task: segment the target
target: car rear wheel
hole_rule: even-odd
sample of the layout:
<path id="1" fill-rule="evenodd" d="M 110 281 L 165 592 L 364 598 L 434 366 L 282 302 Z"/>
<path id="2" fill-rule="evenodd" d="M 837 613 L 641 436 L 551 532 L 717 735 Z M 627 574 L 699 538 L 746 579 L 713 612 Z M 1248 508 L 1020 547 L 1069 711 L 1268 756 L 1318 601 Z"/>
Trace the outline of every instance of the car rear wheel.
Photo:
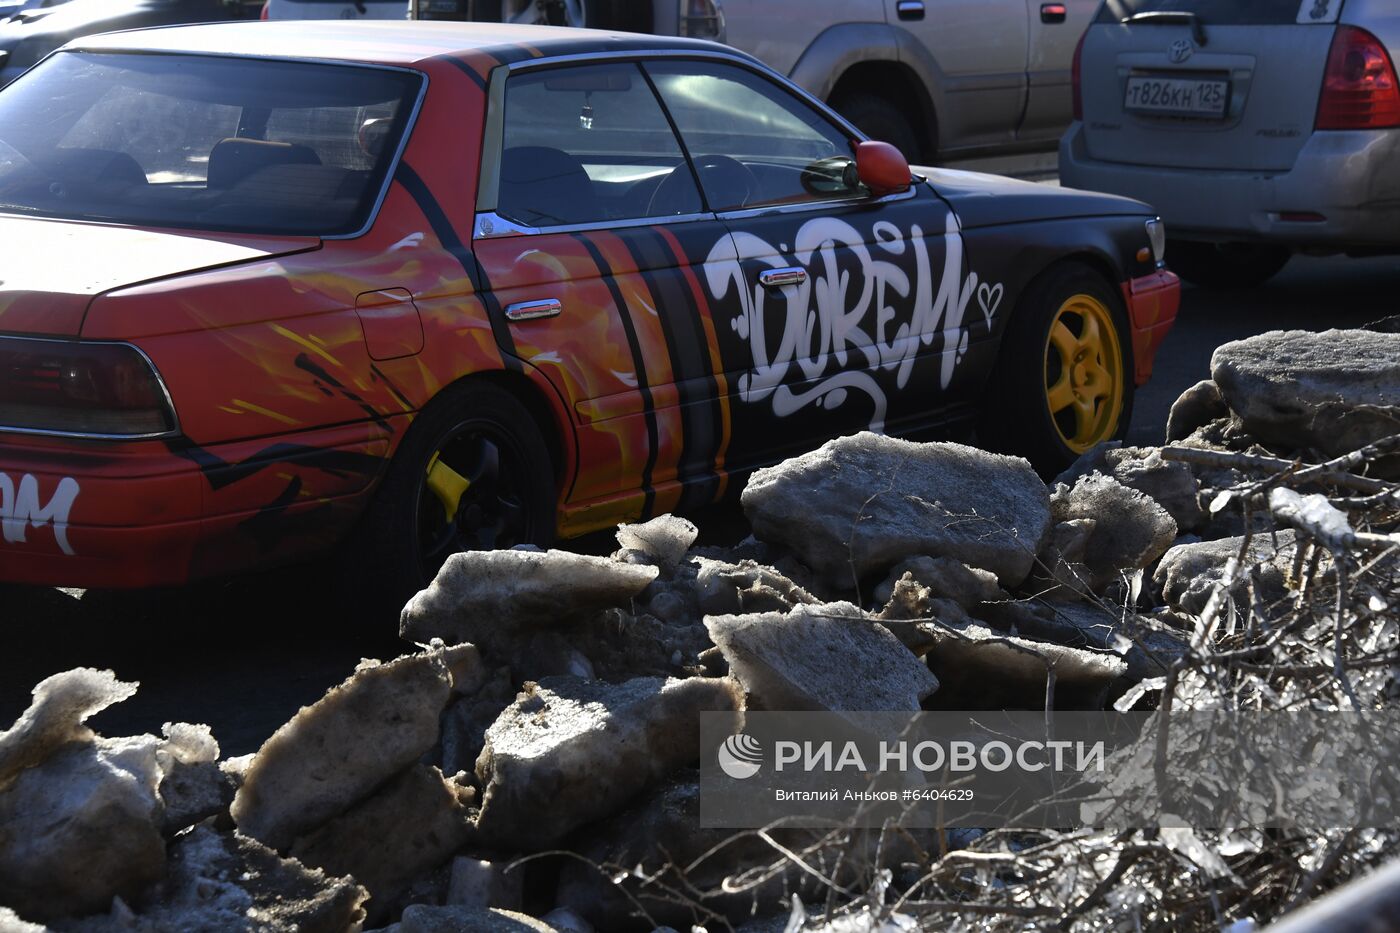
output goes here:
<path id="1" fill-rule="evenodd" d="M 832 101 L 832 108 L 869 137 L 895 145 L 910 163 L 924 162 L 923 150 L 917 133 L 910 121 L 897 106 L 884 97 L 864 92 L 842 94 Z"/>
<path id="2" fill-rule="evenodd" d="M 1111 285 L 1093 270 L 1078 264 L 1064 264 L 1050 270 L 1029 285 L 1010 323 L 988 392 L 979 431 L 982 441 L 997 450 L 1024 456 L 1044 475 L 1055 475 L 1097 444 L 1124 437 L 1130 422 L 1134 393 L 1132 348 L 1125 307 Z"/>
<path id="3" fill-rule="evenodd" d="M 1169 267 L 1184 279 L 1198 286 L 1213 289 L 1245 288 L 1260 285 L 1281 271 L 1291 258 L 1291 251 L 1285 246 L 1251 243 L 1215 243 L 1196 241 L 1172 240 L 1168 246 L 1167 259 Z"/>
<path id="4" fill-rule="evenodd" d="M 373 556 L 376 587 L 397 606 L 431 580 L 449 556 L 462 551 L 510 548 L 521 544 L 550 545 L 555 532 L 555 485 L 550 457 L 543 437 L 528 409 L 508 392 L 488 383 L 463 383 L 446 390 L 421 413 L 404 438 L 366 516 L 364 549 Z"/>

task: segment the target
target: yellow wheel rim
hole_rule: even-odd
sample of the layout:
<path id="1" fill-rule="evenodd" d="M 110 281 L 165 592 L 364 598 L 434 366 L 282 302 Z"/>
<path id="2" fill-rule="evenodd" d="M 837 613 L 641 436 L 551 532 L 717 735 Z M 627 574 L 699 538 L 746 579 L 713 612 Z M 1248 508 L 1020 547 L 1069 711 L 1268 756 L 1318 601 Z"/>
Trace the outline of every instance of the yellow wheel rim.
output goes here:
<path id="1" fill-rule="evenodd" d="M 1051 419 L 1065 444 L 1077 453 L 1083 453 L 1115 435 L 1122 412 L 1124 397 L 1124 375 L 1120 339 L 1110 309 L 1094 296 L 1079 293 L 1064 302 L 1054 316 L 1046 343 L 1044 377 L 1046 397 Z"/>
<path id="2" fill-rule="evenodd" d="M 455 521 L 461 505 L 462 498 L 472 482 L 440 460 L 440 452 L 433 455 L 426 470 L 427 486 L 442 505 L 446 516 L 446 521 L 450 524 Z"/>

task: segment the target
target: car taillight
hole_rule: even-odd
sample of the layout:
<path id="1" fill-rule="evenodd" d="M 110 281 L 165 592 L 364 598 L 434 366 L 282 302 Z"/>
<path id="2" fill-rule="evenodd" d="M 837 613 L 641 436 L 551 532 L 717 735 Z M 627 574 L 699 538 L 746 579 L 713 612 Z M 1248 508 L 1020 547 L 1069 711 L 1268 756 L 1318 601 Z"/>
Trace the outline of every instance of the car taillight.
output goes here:
<path id="1" fill-rule="evenodd" d="M 262 6 L 260 14 L 260 20 L 269 20 L 269 14 L 270 0 L 265 0 Z"/>
<path id="2" fill-rule="evenodd" d="M 21 338 L 0 338 L 0 433 L 11 430 L 122 437 L 145 437 L 172 433 L 176 426 L 175 415 L 160 378 L 148 358 L 132 345 Z"/>
<path id="3" fill-rule="evenodd" d="M 1087 30 L 1081 37 L 1076 47 L 1072 61 L 1072 81 L 1073 119 L 1082 122 L 1084 115 L 1082 92 L 1082 56 L 1085 43 L 1088 34 Z"/>
<path id="4" fill-rule="evenodd" d="M 723 41 L 725 37 L 725 23 L 721 4 L 721 0 L 679 0 L 679 36 Z"/>
<path id="5" fill-rule="evenodd" d="M 1393 63 L 1385 48 L 1375 36 L 1363 29 L 1346 25 L 1338 27 L 1332 42 L 1315 127 L 1320 130 L 1350 130 L 1400 127 L 1400 86 Z"/>

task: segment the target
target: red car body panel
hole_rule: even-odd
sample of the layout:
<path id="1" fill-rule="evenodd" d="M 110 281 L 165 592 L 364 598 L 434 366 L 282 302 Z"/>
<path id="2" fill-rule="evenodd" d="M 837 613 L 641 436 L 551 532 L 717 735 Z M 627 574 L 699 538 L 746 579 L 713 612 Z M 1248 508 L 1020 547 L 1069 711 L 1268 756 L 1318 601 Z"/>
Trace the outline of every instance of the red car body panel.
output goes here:
<path id="1" fill-rule="evenodd" d="M 1175 323 L 1180 307 L 1181 288 L 1179 277 L 1165 269 L 1152 274 L 1135 278 L 1124 284 L 1123 293 L 1128 306 L 1134 352 L 1136 385 L 1142 385 L 1150 380 L 1157 353 Z"/>
<path id="2" fill-rule="evenodd" d="M 162 586 L 287 561 L 330 547 L 351 529 L 414 416 L 447 386 L 467 376 L 495 379 L 547 414 L 559 480 L 559 532 L 567 537 L 714 498 L 728 488 L 743 360 L 726 365 L 724 343 L 737 327 L 739 295 L 724 309 L 706 288 L 704 263 L 738 261 L 712 245 L 728 235 L 664 227 L 473 240 L 489 75 L 499 63 L 544 55 L 514 27 L 384 28 L 269 23 L 238 29 L 240 53 L 303 58 L 308 43 L 334 41 L 326 57 L 416 69 L 427 76 L 428 90 L 381 206 L 366 233 L 347 239 L 206 234 L 0 217 L 0 233 L 34 253 L 0 288 L 0 335 L 52 335 L 132 342 L 150 357 L 174 401 L 180 436 L 164 440 L 119 442 L 0 433 L 0 581 L 104 587 Z M 1152 273 L 1121 284 L 1131 313 L 1138 380 L 1143 382 L 1176 311 L 1180 284 L 1168 273 Z M 100 47 L 218 53 L 230 27 L 192 27 L 89 40 Z M 567 311 L 558 317 L 506 325 L 500 309 L 543 293 L 558 299 Z M 538 29 L 530 33 L 557 44 L 646 43 L 645 37 L 587 38 L 577 31 Z M 984 304 L 977 339 L 993 340 L 996 306 Z M 963 394 L 975 397 L 978 376 L 969 376 Z"/>

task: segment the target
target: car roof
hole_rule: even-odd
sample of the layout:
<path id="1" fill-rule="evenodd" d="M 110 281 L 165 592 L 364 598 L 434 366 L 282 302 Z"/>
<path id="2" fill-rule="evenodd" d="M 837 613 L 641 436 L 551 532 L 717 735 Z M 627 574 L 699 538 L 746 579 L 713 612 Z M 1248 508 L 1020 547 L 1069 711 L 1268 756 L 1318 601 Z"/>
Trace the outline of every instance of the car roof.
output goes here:
<path id="1" fill-rule="evenodd" d="M 316 20 L 308 21 L 259 21 L 227 22 L 129 30 L 75 39 L 66 47 L 105 51 L 172 52 L 362 62 L 407 66 L 444 56 L 466 53 L 483 53 L 506 63 L 522 59 L 661 49 L 731 54 L 749 58 L 736 50 L 708 41 L 642 34 L 561 27 L 467 22 L 352 20 Z"/>

